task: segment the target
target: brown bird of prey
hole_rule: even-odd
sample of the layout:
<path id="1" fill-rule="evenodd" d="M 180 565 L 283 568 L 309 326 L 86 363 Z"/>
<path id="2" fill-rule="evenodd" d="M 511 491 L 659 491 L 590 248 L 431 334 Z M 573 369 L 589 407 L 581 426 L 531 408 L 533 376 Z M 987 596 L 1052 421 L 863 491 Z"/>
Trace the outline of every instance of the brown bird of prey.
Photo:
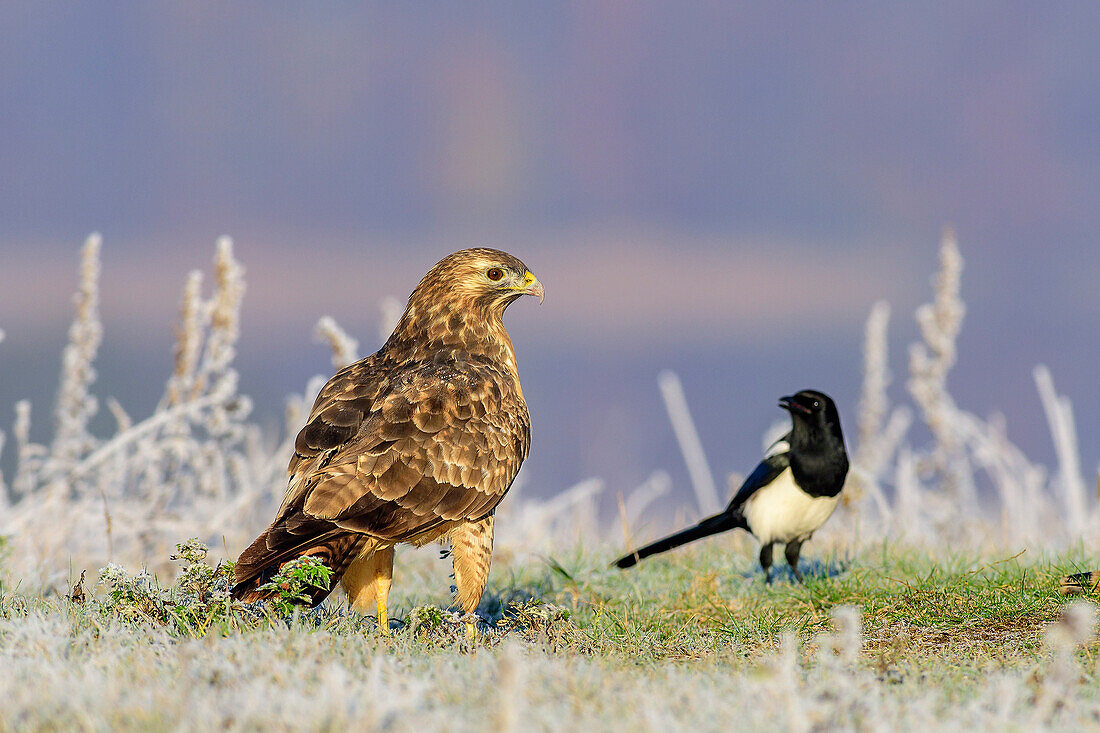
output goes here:
<path id="1" fill-rule="evenodd" d="M 395 544 L 408 543 L 417 546 L 439 539 L 450 539 L 458 601 L 468 616 L 476 610 L 486 585 L 493 546 L 495 509 L 511 485 L 530 449 L 530 420 L 519 379 L 513 345 L 501 319 L 507 306 L 524 294 L 543 298 L 543 286 L 519 259 L 498 250 L 479 248 L 455 252 L 437 263 L 417 285 L 394 332 L 378 352 L 339 371 L 319 393 L 305 427 L 297 434 L 286 495 L 273 522 L 241 555 L 235 567 L 234 597 L 250 603 L 270 594 L 258 589 L 286 562 L 306 555 L 318 556 L 333 572 L 332 583 L 340 579 L 352 607 L 363 613 L 376 606 L 380 631 L 388 634 L 387 601 L 391 583 Z M 330 591 L 316 589 L 310 597 L 317 606 Z M 467 635 L 476 634 L 476 624 L 467 622 Z"/>

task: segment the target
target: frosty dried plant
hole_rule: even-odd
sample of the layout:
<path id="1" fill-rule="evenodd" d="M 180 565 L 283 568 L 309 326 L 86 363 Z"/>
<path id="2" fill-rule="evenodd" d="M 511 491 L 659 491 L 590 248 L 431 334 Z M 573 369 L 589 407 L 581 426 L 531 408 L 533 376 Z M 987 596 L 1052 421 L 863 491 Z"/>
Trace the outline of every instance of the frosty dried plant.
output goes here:
<path id="1" fill-rule="evenodd" d="M 384 296 L 379 303 L 379 310 L 381 314 L 379 321 L 378 334 L 379 343 L 384 343 L 396 328 L 403 313 L 405 305 L 398 298 L 391 296 Z"/>
<path id="2" fill-rule="evenodd" d="M 192 272 L 185 287 L 175 351 L 175 365 L 162 400 L 151 416 L 135 423 L 115 399 L 106 401 L 118 425 L 114 436 L 97 440 L 87 429 L 98 403 L 89 391 L 94 379 L 94 360 L 103 332 L 98 315 L 99 235 L 91 236 L 83 249 L 75 315 L 64 354 L 55 433 L 48 448 L 30 442 L 31 406 L 25 401 L 17 404 L 13 434 L 16 445 L 16 473 L 12 483 L 10 508 L 0 519 L 0 533 L 13 537 L 13 556 L 27 571 L 64 568 L 58 558 L 75 557 L 103 561 L 118 555 L 131 561 L 154 554 L 180 535 L 189 536 L 199 531 L 212 540 L 224 532 L 235 537 L 245 531 L 238 516 L 228 521 L 224 512 L 228 498 L 249 497 L 243 505 L 269 505 L 273 500 L 268 466 L 274 456 L 259 448 L 258 428 L 245 422 L 251 406 L 247 398 L 237 393 L 237 375 L 232 366 L 239 329 L 239 311 L 244 290 L 243 270 L 233 256 L 231 240 L 219 239 L 215 264 L 215 293 L 207 300 L 201 296 L 201 275 Z"/>
<path id="3" fill-rule="evenodd" d="M 945 491 L 953 493 L 962 510 L 974 510 L 976 506 L 975 488 L 969 474 L 953 419 L 957 407 L 947 387 L 947 376 L 957 359 L 956 341 L 961 330 L 966 308 L 961 296 L 961 278 L 963 262 L 953 229 L 946 228 L 942 237 L 939 256 L 939 271 L 934 279 L 934 302 L 918 307 L 916 317 L 923 341 L 910 346 L 910 369 L 909 390 L 935 440 L 934 450 L 928 455 L 928 470 L 936 473 Z"/>
<path id="4" fill-rule="evenodd" d="M 680 379 L 673 371 L 665 370 L 658 375 L 658 386 L 689 474 L 699 510 L 704 515 L 713 514 L 721 508 L 722 503 L 718 496 L 716 485 L 700 439 L 689 409 Z"/>
<path id="5" fill-rule="evenodd" d="M 337 371 L 359 359 L 358 352 L 359 345 L 357 340 L 352 337 L 330 316 L 323 316 L 318 321 L 314 329 L 315 338 L 328 344 L 332 352 L 332 367 Z"/>
<path id="6" fill-rule="evenodd" d="M 519 557 L 534 557 L 563 543 L 574 544 L 583 539 L 597 536 L 602 528 L 599 523 L 596 500 L 605 489 L 604 481 L 594 478 L 584 480 L 546 500 L 523 497 L 523 473 L 509 492 L 509 498 L 498 507 L 496 528 L 497 544 L 507 546 Z"/>
<path id="7" fill-rule="evenodd" d="M 878 301 L 873 305 L 865 327 L 864 354 L 864 379 L 859 407 L 858 430 L 859 443 L 861 450 L 873 443 L 881 434 L 889 407 L 887 388 L 890 382 L 887 333 L 890 315 L 890 304 L 885 301 Z"/>
<path id="8" fill-rule="evenodd" d="M 944 538 L 1002 542 L 1043 541 L 1064 545 L 1096 534 L 1100 528 L 1100 513 L 1089 503 L 1081 471 L 1072 409 L 1067 399 L 1056 394 L 1049 370 L 1038 366 L 1035 376 L 1059 459 L 1059 471 L 1055 479 L 1010 441 L 1004 418 L 995 414 L 983 419 L 960 408 L 946 386 L 948 374 L 958 357 L 958 342 L 965 310 L 961 292 L 962 259 L 954 233 L 947 229 L 940 246 L 940 269 L 934 281 L 934 300 L 916 310 L 922 340 L 910 347 L 908 390 L 921 417 L 933 437 L 932 445 L 921 448 L 907 444 L 910 412 L 904 404 L 889 411 L 887 349 L 887 306 L 876 303 L 867 322 L 864 351 L 864 381 L 849 489 L 857 488 L 853 501 L 874 536 L 885 533 L 930 541 Z"/>
<path id="9" fill-rule="evenodd" d="M 1057 393 L 1051 372 L 1045 365 L 1039 365 L 1034 370 L 1033 374 L 1046 415 L 1058 461 L 1059 469 L 1054 479 L 1054 484 L 1064 503 L 1063 508 L 1069 524 L 1069 531 L 1075 537 L 1085 532 L 1088 514 L 1087 499 L 1088 494 L 1081 469 L 1075 419 L 1069 399 Z"/>
<path id="10" fill-rule="evenodd" d="M 202 332 L 205 316 L 206 304 L 201 298 L 202 281 L 203 277 L 201 271 L 191 271 L 187 278 L 180 306 L 180 323 L 175 327 L 176 341 L 174 352 L 174 370 L 168 382 L 164 399 L 167 405 L 177 405 L 191 396 L 196 385 L 196 375 L 202 342 Z"/>
<path id="11" fill-rule="evenodd" d="M 245 277 L 228 238 L 218 239 L 211 293 L 204 293 L 202 272 L 188 274 L 182 292 L 172 368 L 160 404 L 145 418 L 130 417 L 118 399 L 103 400 L 117 424 L 112 435 L 93 436 L 87 427 L 99 403 L 93 394 L 95 357 L 104 330 L 98 316 L 99 236 L 91 236 L 82 253 L 75 314 L 63 358 L 54 435 L 44 446 L 31 441 L 32 408 L 26 400 L 16 404 L 12 431 L 0 439 L 15 456 L 13 475 L 0 478 L 0 535 L 11 537 L 11 569 L 31 579 L 56 582 L 71 558 L 90 565 L 112 559 L 136 564 L 160 556 L 179 538 L 196 535 L 213 546 L 241 547 L 268 518 L 286 489 L 285 471 L 294 438 L 326 377 L 318 376 L 287 400 L 285 429 L 280 436 L 265 435 L 249 418 L 251 407 L 234 368 Z M 962 410 L 947 389 L 947 376 L 957 357 L 964 306 L 961 294 L 962 257 L 952 233 L 943 239 L 933 301 L 917 310 L 922 340 L 910 349 L 908 392 L 934 438 L 929 447 L 910 444 L 911 407 L 890 404 L 888 350 L 889 305 L 876 303 L 868 318 L 863 356 L 864 380 L 853 450 L 850 517 L 859 517 L 861 540 L 890 536 L 933 542 L 947 539 L 1002 543 L 1036 540 L 1063 545 L 1100 536 L 1100 509 L 1089 498 L 1081 468 L 1072 409 L 1067 399 L 1057 394 L 1049 369 L 1034 372 L 1059 460 L 1054 477 L 1011 442 L 1002 416 L 982 418 Z M 593 477 L 542 501 L 523 495 L 523 474 L 500 511 L 498 546 L 530 554 L 582 538 L 619 536 L 605 530 L 619 519 L 612 514 L 605 522 L 597 509 L 606 484 Z M 661 378 L 662 391 L 691 473 L 698 507 L 720 503 L 677 377 L 667 372 Z M 646 508 L 672 486 L 668 475 L 658 470 L 622 502 L 626 529 L 665 530 Z M 333 350 L 333 366 L 345 365 L 359 355 L 356 341 L 330 318 L 322 318 L 316 330 Z M 380 332 L 384 341 L 401 306 L 396 299 L 383 299 Z"/>
<path id="12" fill-rule="evenodd" d="M 906 406 L 900 406 L 891 411 L 887 389 L 891 380 L 889 366 L 887 333 L 891 308 L 886 301 L 878 301 L 872 308 L 865 327 L 863 370 L 864 378 L 858 410 L 858 446 L 852 457 L 851 476 L 847 489 L 842 496 L 846 505 L 856 504 L 868 494 L 881 516 L 888 517 L 890 512 L 882 487 L 883 473 L 888 469 L 908 430 L 911 420 L 911 412 Z"/>
<path id="13" fill-rule="evenodd" d="M 45 469 L 56 477 L 63 475 L 68 467 L 95 445 L 95 441 L 88 431 L 88 423 L 97 411 L 97 400 L 89 391 L 96 377 L 93 365 L 104 333 L 99 317 L 99 287 L 101 236 L 93 233 L 87 239 L 82 250 L 78 291 L 75 296 L 76 315 L 69 329 L 69 342 L 63 351 L 61 374 L 55 416 L 56 424 L 49 457 Z"/>

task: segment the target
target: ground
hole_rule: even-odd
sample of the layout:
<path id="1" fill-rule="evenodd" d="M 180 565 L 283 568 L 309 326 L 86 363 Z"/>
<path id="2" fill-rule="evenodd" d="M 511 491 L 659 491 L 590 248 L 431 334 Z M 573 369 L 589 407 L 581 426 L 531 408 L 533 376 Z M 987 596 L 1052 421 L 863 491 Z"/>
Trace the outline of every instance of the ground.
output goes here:
<path id="1" fill-rule="evenodd" d="M 1088 566 L 1083 550 L 1048 557 L 1029 552 L 969 554 L 879 544 L 852 551 L 807 553 L 805 586 L 781 572 L 769 587 L 743 544 L 718 539 L 645 561 L 627 572 L 607 568 L 612 552 L 573 546 L 549 558 L 498 556 L 481 613 L 495 622 L 472 647 L 463 640 L 461 625 L 437 608 L 447 600 L 447 565 L 429 549 L 407 554 L 399 564 L 392 599 L 397 622 L 390 638 L 379 636 L 372 620 L 345 612 L 336 597 L 317 612 L 280 617 L 272 610 L 225 608 L 223 579 L 192 553 L 177 584 L 161 590 L 154 581 L 109 568 L 100 586 L 89 571 L 82 604 L 59 594 L 32 593 L 7 578 L 0 607 L 0 729 L 208 729 L 557 730 L 587 726 L 594 730 L 869 729 L 1062 729 L 1100 724 L 1096 661 L 1100 648 L 1092 624 L 1092 608 L 1058 595 L 1058 578 Z"/>

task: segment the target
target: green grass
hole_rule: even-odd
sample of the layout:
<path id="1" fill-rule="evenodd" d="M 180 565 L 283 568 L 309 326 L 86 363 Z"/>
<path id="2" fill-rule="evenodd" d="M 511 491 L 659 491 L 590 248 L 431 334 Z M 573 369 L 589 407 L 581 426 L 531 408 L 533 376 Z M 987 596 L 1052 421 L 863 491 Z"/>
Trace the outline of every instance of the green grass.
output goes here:
<path id="1" fill-rule="evenodd" d="M 228 568 L 208 566 L 192 544 L 181 552 L 182 571 L 175 585 L 110 569 L 99 587 L 90 572 L 82 604 L 63 594 L 26 594 L 9 580 L 0 593 L 0 662 L 16 674 L 0 684 L 10 712 L 0 712 L 0 729 L 36 729 L 63 726 L 172 728 L 182 715 L 191 727 L 285 723 L 286 710 L 333 704 L 340 710 L 302 726 L 322 730 L 358 722 L 378 708 L 346 699 L 354 688 L 404 701 L 393 730 L 452 723 L 455 729 L 480 729 L 488 698 L 470 694 L 470 678 L 513 687 L 513 703 L 493 698 L 493 720 L 531 714 L 547 729 L 583 724 L 632 730 L 666 718 L 679 728 L 716 710 L 762 725 L 799 727 L 802 714 L 847 725 L 873 708 L 878 716 L 905 724 L 929 711 L 957 722 L 970 714 L 974 725 L 994 725 L 1006 713 L 999 701 L 1007 684 L 1020 715 L 1035 715 L 1038 727 L 1087 720 L 1097 714 L 1097 638 L 1053 656 L 1046 635 L 1069 601 L 1057 593 L 1060 576 L 1090 566 L 1083 551 L 1051 556 L 1022 553 L 981 557 L 879 545 L 854 553 L 804 558 L 807 583 L 795 584 L 784 571 L 766 586 L 751 554 L 722 539 L 648 560 L 627 571 L 607 568 L 610 554 L 576 547 L 547 558 L 519 560 L 500 554 L 480 611 L 495 624 L 472 648 L 463 640 L 462 627 L 446 612 L 448 564 L 429 551 L 399 554 L 391 610 L 410 623 L 384 638 L 371 620 L 346 611 L 335 598 L 318 611 L 281 616 L 273 609 L 225 604 Z M 838 608 L 856 608 L 864 636 L 851 665 L 834 654 Z M 274 708 L 250 702 L 241 713 L 241 695 L 277 696 Z M 756 709 L 750 695 L 777 696 L 778 707 Z M 75 693 L 53 692 L 53 684 Z"/>
<path id="2" fill-rule="evenodd" d="M 831 612 L 842 605 L 859 608 L 868 664 L 901 664 L 924 673 L 958 664 L 973 670 L 1032 663 L 1040 653 L 1042 630 L 1057 618 L 1067 599 L 1057 591 L 1060 577 L 1089 566 L 1081 553 L 1032 558 L 1026 553 L 977 559 L 961 554 L 934 556 L 925 551 L 880 545 L 855 555 L 803 559 L 807 582 L 798 584 L 783 566 L 774 569 L 775 582 L 766 585 L 754 559 L 715 542 L 656 557 L 625 571 L 607 567 L 605 554 L 576 548 L 564 554 L 521 562 L 497 562 L 479 612 L 496 623 L 533 601 L 561 608 L 568 619 L 569 644 L 578 652 L 633 666 L 709 658 L 720 653 L 725 663 L 742 667 L 777 649 L 783 634 L 793 634 L 807 641 L 832 629 Z M 131 578 L 108 589 L 89 578 L 84 584 L 91 601 L 83 613 L 167 627 L 180 635 L 201 637 L 212 631 L 224 634 L 279 622 L 285 601 L 247 613 L 226 610 L 227 564 L 216 570 L 185 551 L 183 573 L 161 592 L 174 597 L 154 612 Z M 448 561 L 431 558 L 429 550 L 399 564 L 391 603 L 396 617 L 407 624 L 413 607 L 447 606 Z M 372 628 L 370 620 L 345 611 L 337 593 L 318 612 L 300 614 L 306 622 L 345 634 Z M 58 613 L 64 605 L 79 617 L 82 608 L 55 598 L 26 597 L 9 582 L 0 598 L 0 619 L 30 608 Z M 163 585 L 154 577 L 138 578 L 149 586 L 148 596 Z"/>
<path id="3" fill-rule="evenodd" d="M 927 552 L 881 546 L 852 557 L 833 557 L 815 564 L 819 571 L 827 566 L 834 574 L 808 573 L 805 584 L 792 583 L 786 573 L 775 573 L 780 579 L 767 586 L 751 557 L 731 556 L 720 546 L 705 546 L 652 558 L 627 571 L 612 570 L 581 554 L 546 561 L 515 575 L 513 582 L 527 585 L 532 594 L 573 610 L 572 623 L 588 652 L 636 665 L 722 656 L 723 662 L 738 667 L 750 664 L 777 648 L 782 635 L 790 632 L 806 640 L 832 629 L 831 612 L 838 606 L 858 607 L 866 640 L 864 656 L 866 664 L 927 674 L 965 669 L 974 676 L 993 668 L 1033 664 L 1041 653 L 1040 644 L 1044 627 L 1058 618 L 1066 599 L 1057 592 L 1061 576 L 1088 566 L 1080 554 L 1044 558 L 1019 555 L 978 559 L 960 554 L 933 557 Z M 1093 643 L 1086 652 L 1094 655 L 1099 648 Z"/>

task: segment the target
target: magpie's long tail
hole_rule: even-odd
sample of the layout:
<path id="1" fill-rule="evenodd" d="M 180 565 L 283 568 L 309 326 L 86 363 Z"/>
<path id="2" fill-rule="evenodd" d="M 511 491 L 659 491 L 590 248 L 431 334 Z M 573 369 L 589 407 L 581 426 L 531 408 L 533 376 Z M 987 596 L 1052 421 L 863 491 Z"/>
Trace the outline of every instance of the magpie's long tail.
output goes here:
<path id="1" fill-rule="evenodd" d="M 739 513 L 722 513 L 704 519 L 694 526 L 640 548 L 614 562 L 614 566 L 625 569 L 633 566 L 641 559 L 675 548 L 692 541 L 726 531 L 738 528 L 747 528 L 747 524 L 743 516 Z"/>

